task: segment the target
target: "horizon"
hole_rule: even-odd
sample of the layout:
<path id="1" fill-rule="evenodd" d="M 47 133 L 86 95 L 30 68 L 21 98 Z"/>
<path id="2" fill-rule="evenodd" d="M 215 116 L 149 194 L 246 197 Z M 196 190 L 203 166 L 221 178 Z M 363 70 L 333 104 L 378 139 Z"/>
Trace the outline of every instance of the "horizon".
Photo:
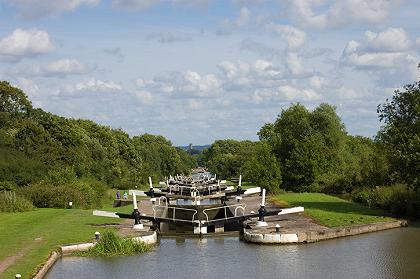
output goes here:
<path id="1" fill-rule="evenodd" d="M 282 110 L 299 101 L 311 110 L 321 103 L 327 103 L 337 107 L 337 111 L 349 134 L 373 138 L 379 130 L 380 124 L 376 111 L 377 106 L 392 97 L 394 90 L 419 79 L 417 66 L 420 60 L 420 25 L 416 13 L 420 4 L 413 0 L 308 1 L 199 1 L 91 0 L 50 1 L 2 0 L 0 4 L 0 80 L 6 80 L 26 93 L 35 107 L 65 117 L 88 119 L 113 128 L 121 128 L 131 136 L 147 133 L 165 136 L 176 146 L 193 145 L 208 145 L 218 139 L 258 140 L 257 132 L 265 123 L 274 121 Z"/>

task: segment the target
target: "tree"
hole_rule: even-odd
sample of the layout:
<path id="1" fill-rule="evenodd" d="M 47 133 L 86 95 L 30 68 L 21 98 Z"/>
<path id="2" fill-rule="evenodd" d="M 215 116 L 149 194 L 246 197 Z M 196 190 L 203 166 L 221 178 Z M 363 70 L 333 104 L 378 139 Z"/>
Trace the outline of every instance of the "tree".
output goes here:
<path id="1" fill-rule="evenodd" d="M 413 82 L 415 83 L 404 86 L 404 91 L 396 90 L 390 102 L 387 98 L 385 103 L 378 106 L 377 112 L 378 112 L 380 121 L 385 124 L 378 133 L 378 140 L 387 146 L 391 162 L 392 167 L 399 175 L 401 179 L 417 190 L 420 189 L 420 179 L 419 175 L 420 171 L 420 82 Z"/>
<path id="2" fill-rule="evenodd" d="M 0 81 L 0 113 L 2 112 L 17 113 L 21 112 L 25 113 L 32 109 L 32 106 L 25 93 L 21 90 L 15 87 L 11 86 L 8 82 L 4 81 Z"/>
<path id="3" fill-rule="evenodd" d="M 283 187 L 290 190 L 299 191 L 322 191 L 337 183 L 343 174 L 344 162 L 342 155 L 345 150 L 347 136 L 343 123 L 336 113 L 335 108 L 327 104 L 320 104 L 315 110 L 310 111 L 302 105 L 298 103 L 282 111 L 274 123 L 269 123 L 264 125 L 259 132 L 260 140 L 269 143 L 273 151 L 279 162 L 282 173 Z"/>
<path id="4" fill-rule="evenodd" d="M 281 173 L 280 166 L 276 158 L 273 153 L 271 147 L 267 143 L 263 142 L 258 142 L 252 153 L 246 160 L 242 168 L 242 172 L 245 179 L 250 181 L 261 187 L 266 189 L 271 192 L 277 192 L 280 188 L 281 182 Z"/>

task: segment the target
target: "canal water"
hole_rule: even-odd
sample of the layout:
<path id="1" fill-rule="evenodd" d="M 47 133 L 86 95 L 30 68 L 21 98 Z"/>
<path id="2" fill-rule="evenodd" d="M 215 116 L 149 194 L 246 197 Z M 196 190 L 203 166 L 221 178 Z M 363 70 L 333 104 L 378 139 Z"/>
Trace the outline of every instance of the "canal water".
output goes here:
<path id="1" fill-rule="evenodd" d="M 405 228 L 395 229 L 374 233 L 308 244 L 278 246 L 274 245 L 258 245 L 241 242 L 237 237 L 211 238 L 198 239 L 168 238 L 161 239 L 160 245 L 152 252 L 128 257 L 104 258 L 90 258 L 66 257 L 58 261 L 46 277 L 48 279 L 116 278 L 120 279 L 135 278 L 175 278 L 278 278 L 337 278 L 341 279 L 350 278 L 420 278 L 420 226 Z"/>

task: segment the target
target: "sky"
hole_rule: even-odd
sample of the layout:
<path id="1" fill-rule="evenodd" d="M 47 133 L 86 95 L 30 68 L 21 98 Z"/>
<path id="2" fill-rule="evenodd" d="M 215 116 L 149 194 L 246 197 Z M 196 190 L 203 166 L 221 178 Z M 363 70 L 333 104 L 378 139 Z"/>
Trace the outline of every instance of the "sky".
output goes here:
<path id="1" fill-rule="evenodd" d="M 420 0 L 279 0 L 275 1 L 251 0 L 0 0 L 0 80 L 6 80 L 20 88 L 28 95 L 34 106 L 64 117 L 90 119 L 101 124 L 123 129 L 132 136 L 148 133 L 163 135 L 177 145 L 208 144 L 218 139 L 258 140 L 257 132 L 265 123 L 275 121 L 281 111 L 298 102 L 311 109 L 325 102 L 334 105 L 349 134 L 374 137 L 380 127 L 376 109 L 379 104 L 392 97 L 394 90 L 419 79 L 420 73 L 417 66 L 420 61 Z"/>

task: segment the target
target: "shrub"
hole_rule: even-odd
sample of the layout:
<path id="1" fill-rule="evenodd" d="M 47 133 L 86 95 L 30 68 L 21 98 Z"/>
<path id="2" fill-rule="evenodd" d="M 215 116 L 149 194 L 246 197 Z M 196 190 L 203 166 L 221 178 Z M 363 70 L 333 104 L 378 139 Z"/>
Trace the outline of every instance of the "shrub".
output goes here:
<path id="1" fill-rule="evenodd" d="M 151 250 L 152 246 L 129 238 L 125 238 L 118 236 L 114 231 L 108 230 L 102 234 L 100 239 L 95 246 L 91 247 L 88 251 L 76 253 L 76 255 L 83 256 L 110 256 L 127 255 L 131 255 L 135 253 L 143 253 Z"/>
<path id="2" fill-rule="evenodd" d="M 51 184 L 51 182 L 43 181 L 29 185 L 28 187 L 24 187 L 21 191 L 23 195 L 33 202 L 36 207 L 51 208 L 63 208 L 67 207 L 69 202 L 72 201 L 74 207 L 81 208 L 91 208 L 100 205 L 102 199 L 105 191 L 105 187 L 102 183 L 92 179 L 80 179 L 57 185 Z"/>
<path id="3" fill-rule="evenodd" d="M 397 216 L 420 217 L 420 209 L 419 205 L 420 199 L 420 193 L 407 188 L 405 185 L 397 184 L 398 185 L 370 188 L 361 188 L 353 191 L 352 196 L 353 201 L 364 204 L 370 207 L 380 208 L 388 211 Z"/>
<path id="4" fill-rule="evenodd" d="M 15 192 L 9 191 L 4 191 L 0 192 L 0 211 L 3 212 L 21 212 L 33 210 L 34 206 L 33 205 L 30 201 L 25 198 L 18 195 L 17 196 Z"/>

